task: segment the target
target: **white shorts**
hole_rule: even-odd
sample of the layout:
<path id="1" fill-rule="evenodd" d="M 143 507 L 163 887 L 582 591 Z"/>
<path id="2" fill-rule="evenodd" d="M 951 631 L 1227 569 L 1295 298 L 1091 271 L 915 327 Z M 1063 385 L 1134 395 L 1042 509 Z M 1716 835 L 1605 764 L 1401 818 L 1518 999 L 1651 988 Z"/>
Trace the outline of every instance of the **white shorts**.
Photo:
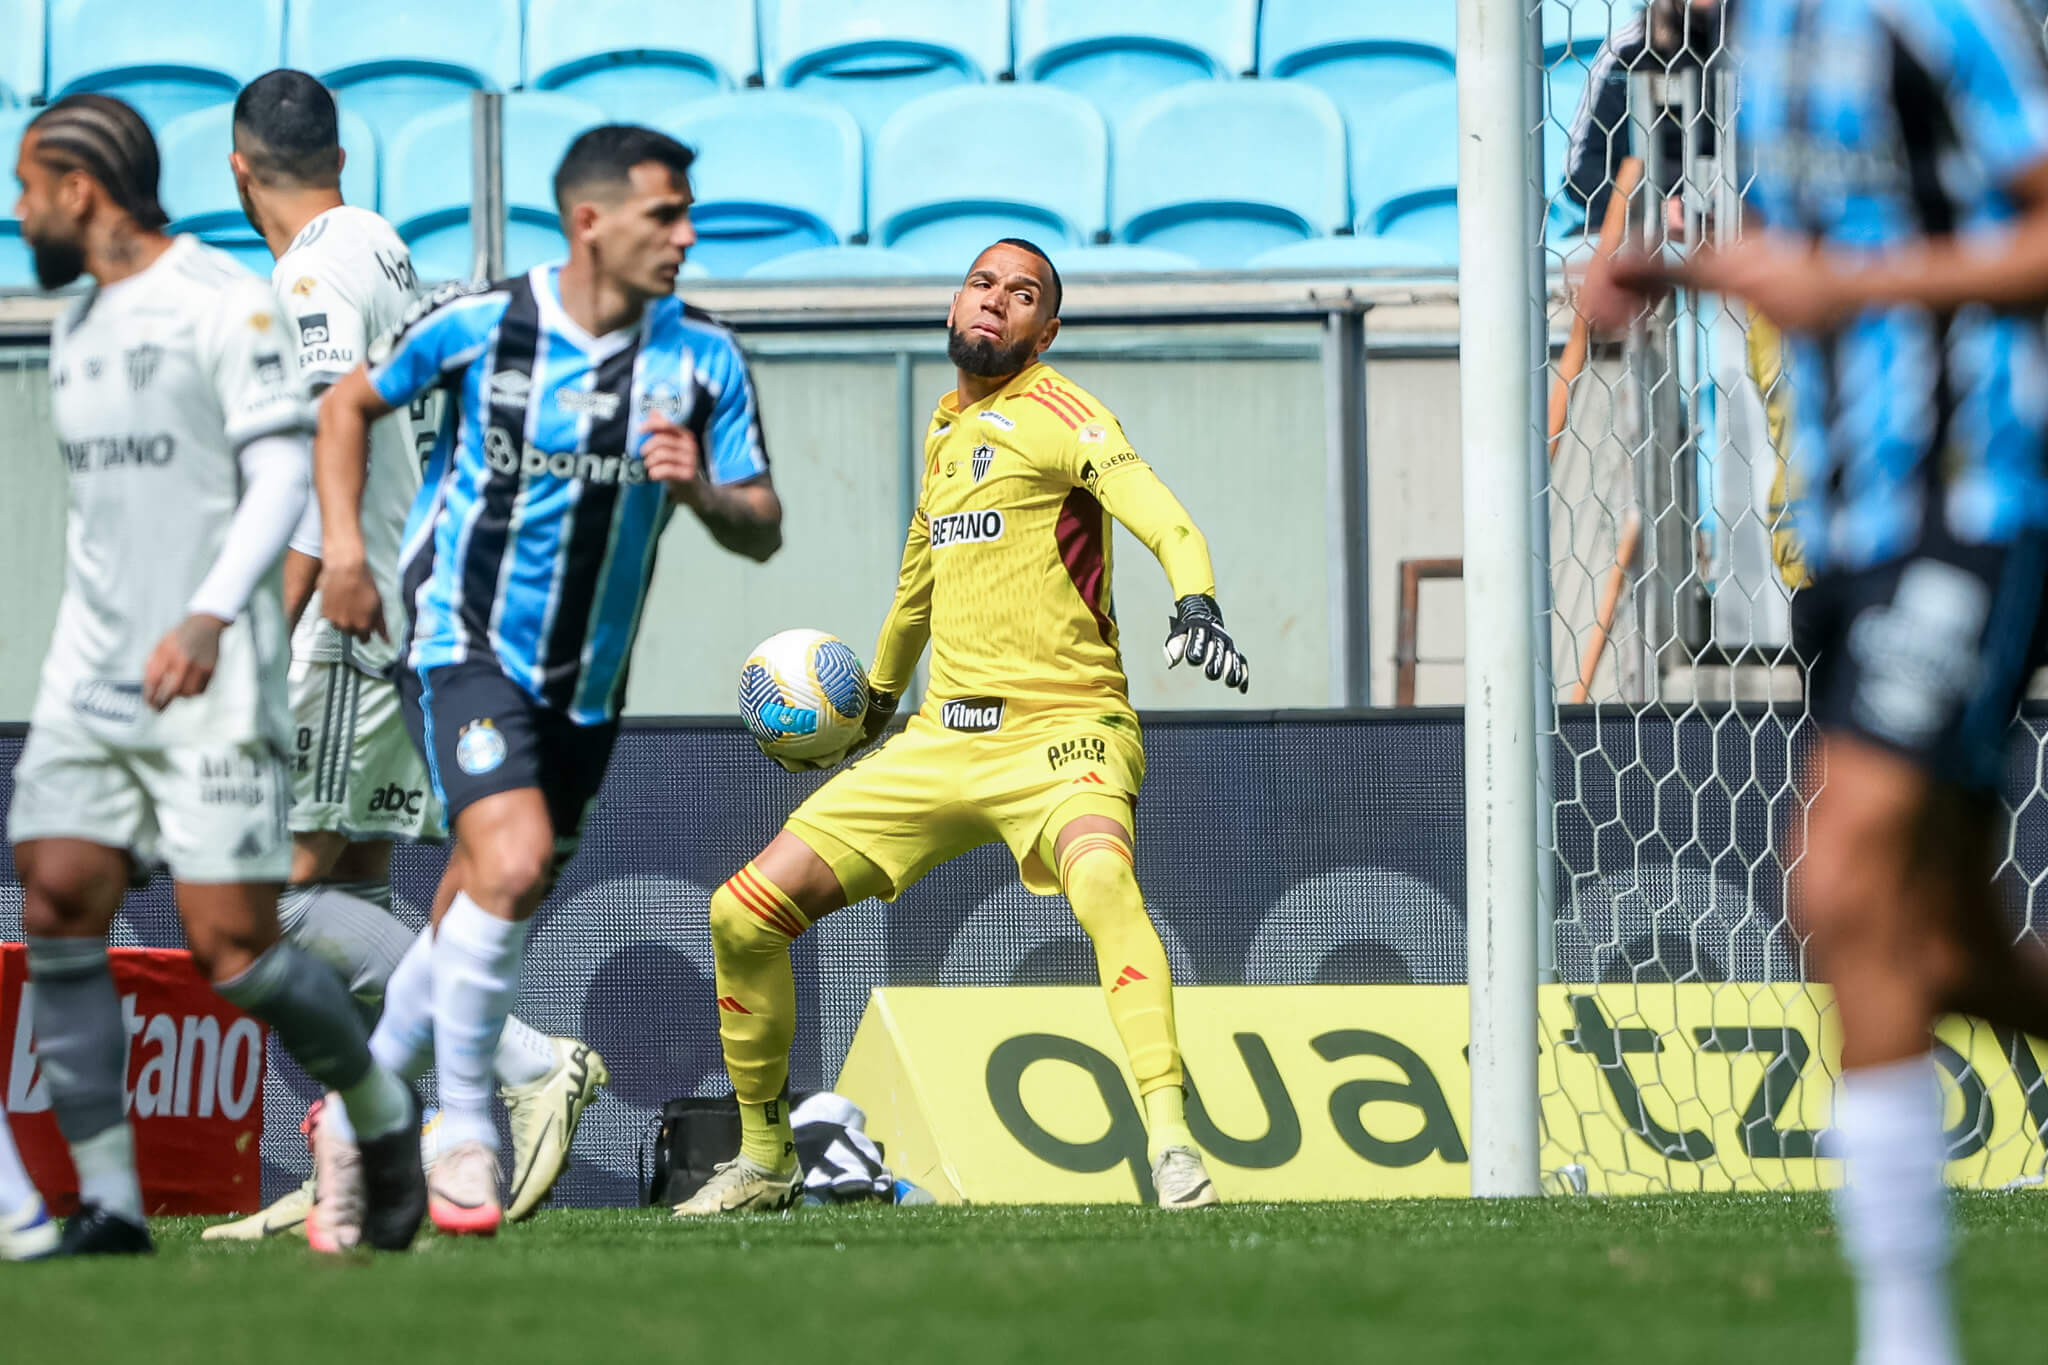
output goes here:
<path id="1" fill-rule="evenodd" d="M 339 832 L 355 841 L 442 838 L 444 823 L 424 763 L 405 726 L 396 686 L 346 663 L 293 661 L 289 677 L 294 730 L 292 769 L 294 801 L 289 821 L 292 832 Z"/>
<path id="2" fill-rule="evenodd" d="M 218 746 L 119 747 L 84 729 L 60 724 L 32 724 L 15 770 L 7 836 L 14 844 L 41 838 L 68 838 L 128 850 L 142 873 L 158 862 L 166 863 L 174 880 L 195 883 L 285 882 L 292 853 L 287 824 L 289 789 L 283 756 L 262 740 Z"/>

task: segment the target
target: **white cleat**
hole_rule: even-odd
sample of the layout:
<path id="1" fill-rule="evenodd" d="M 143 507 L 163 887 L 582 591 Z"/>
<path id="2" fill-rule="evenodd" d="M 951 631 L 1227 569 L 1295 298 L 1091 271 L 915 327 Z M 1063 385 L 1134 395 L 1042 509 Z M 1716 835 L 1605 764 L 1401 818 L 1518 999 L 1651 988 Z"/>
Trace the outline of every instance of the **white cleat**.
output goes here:
<path id="1" fill-rule="evenodd" d="M 310 1179 L 283 1195 L 267 1207 L 242 1218 L 209 1226 L 200 1234 L 203 1241 L 257 1241 L 276 1236 L 302 1234 L 314 1202 L 314 1181 Z"/>
<path id="2" fill-rule="evenodd" d="M 715 1167 L 714 1174 L 691 1197 L 673 1207 L 673 1216 L 680 1218 L 704 1217 L 737 1212 L 773 1212 L 787 1209 L 801 1200 L 805 1178 L 800 1166 L 781 1172 L 772 1171 L 742 1156 Z"/>
<path id="3" fill-rule="evenodd" d="M 1216 1206 L 1220 1200 L 1199 1152 L 1188 1146 L 1173 1146 L 1163 1149 L 1152 1164 L 1151 1173 L 1160 1208 L 1182 1210 Z"/>
<path id="4" fill-rule="evenodd" d="M 314 1163 L 314 1198 L 304 1225 L 308 1244 L 315 1252 L 341 1255 L 355 1250 L 362 1242 L 365 1199 L 361 1151 L 356 1143 L 341 1136 L 333 1116 L 339 1111 L 339 1099 L 330 1093 L 310 1116 Z"/>
<path id="5" fill-rule="evenodd" d="M 513 1147 L 510 1193 L 505 1216 L 513 1222 L 529 1216 L 547 1196 L 566 1167 L 579 1118 L 609 1077 L 603 1060 L 589 1045 L 570 1038 L 553 1038 L 556 1065 L 549 1074 L 525 1086 L 502 1089 L 499 1093 L 506 1106 Z"/>
<path id="6" fill-rule="evenodd" d="M 504 1218 L 498 1191 L 499 1170 L 496 1153 L 482 1141 L 468 1139 L 442 1151 L 428 1177 L 428 1213 L 436 1228 L 446 1235 L 494 1236 Z"/>
<path id="7" fill-rule="evenodd" d="M 50 1216 L 39 1194 L 31 1193 L 26 1201 L 17 1209 L 0 1214 L 0 1261 L 19 1261 L 47 1256 L 57 1248 L 61 1235 L 60 1223 Z"/>

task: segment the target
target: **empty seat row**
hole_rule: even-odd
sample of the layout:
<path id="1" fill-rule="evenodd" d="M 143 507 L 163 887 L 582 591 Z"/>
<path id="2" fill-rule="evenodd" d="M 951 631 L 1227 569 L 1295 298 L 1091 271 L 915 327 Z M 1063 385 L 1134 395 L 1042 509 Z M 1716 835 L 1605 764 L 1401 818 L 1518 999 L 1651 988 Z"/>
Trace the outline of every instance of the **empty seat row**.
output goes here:
<path id="1" fill-rule="evenodd" d="M 1323 247 L 1302 263 L 1442 264 L 1455 258 L 1455 88 L 1435 84 L 1386 103 L 1375 134 L 1350 138 L 1328 98 L 1292 81 L 1177 87 L 1146 100 L 1113 134 L 1085 98 L 1044 86 L 970 87 L 934 93 L 897 113 L 865 152 L 860 129 L 839 105 L 795 92 L 757 91 L 690 102 L 655 122 L 700 152 L 692 177 L 699 242 L 692 259 L 712 275 L 734 277 L 790 253 L 868 241 L 956 274 L 983 244 L 1017 234 L 1069 251 L 1105 240 L 1162 251 L 1206 269 L 1242 269 L 1264 253 L 1345 232 L 1404 245 Z M 466 277 L 471 271 L 469 107 L 450 104 L 414 117 L 383 150 L 351 106 L 343 110 L 344 196 L 387 215 L 409 242 L 424 278 Z M 515 269 L 563 252 L 549 178 L 570 140 L 605 117 L 596 104 L 552 91 L 510 94 L 504 108 L 507 263 Z M 224 105 L 183 115 L 162 131 L 163 201 L 177 231 L 194 231 L 263 268 L 264 246 L 244 221 L 228 164 L 231 112 Z M 1000 159 L 962 159 L 960 129 L 999 126 L 1013 133 Z M 847 256 L 848 266 L 889 261 Z"/>
<path id="2" fill-rule="evenodd" d="M 158 127 L 184 112 L 229 98 L 240 84 L 281 63 L 311 71 L 337 88 L 365 87 L 357 109 L 381 138 L 429 102 L 475 90 L 546 89 L 587 97 L 616 118 L 642 118 L 690 97 L 755 84 L 802 89 L 840 102 L 871 135 L 897 107 L 935 89 L 1005 77 L 1064 86 L 1091 99 L 1112 121 L 1146 96 L 1174 84 L 1252 74 L 1300 79 L 1323 88 L 1347 114 L 1452 73 L 1455 6 L 1448 0 L 535 0 L 467 0 L 459 6 L 404 0 L 214 0 L 168 24 L 154 0 L 0 0 L 0 103 L 93 88 L 130 98 Z M 1545 0 L 1542 9 L 1553 55 L 1596 46 L 1623 0 Z"/>

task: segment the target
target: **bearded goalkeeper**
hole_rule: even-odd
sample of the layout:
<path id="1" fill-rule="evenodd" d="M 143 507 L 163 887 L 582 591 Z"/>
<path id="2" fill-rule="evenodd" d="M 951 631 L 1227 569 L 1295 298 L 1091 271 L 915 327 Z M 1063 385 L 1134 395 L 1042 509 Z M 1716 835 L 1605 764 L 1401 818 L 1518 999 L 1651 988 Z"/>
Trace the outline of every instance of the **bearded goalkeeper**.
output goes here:
<path id="1" fill-rule="evenodd" d="M 870 742 L 885 728 L 928 640 L 933 650 L 929 698 L 904 732 L 809 798 L 763 851 L 714 894 L 711 907 L 721 1041 L 742 1114 L 742 1151 L 674 1211 L 679 1217 L 784 1208 L 804 1189 L 784 1095 L 796 1014 L 790 943 L 820 916 L 873 895 L 893 900 L 939 863 L 992 841 L 1007 844 L 1030 891 L 1065 895 L 1095 945 L 1101 982 L 1145 1107 L 1154 1185 L 1163 1208 L 1198 1208 L 1218 1201 L 1187 1125 L 1167 959 L 1134 880 L 1133 810 L 1145 763 L 1111 609 L 1110 517 L 1122 523 L 1161 561 L 1178 602 L 1166 645 L 1169 661 L 1198 667 L 1220 684 L 1246 691 L 1250 670 L 1222 626 L 1205 539 L 1100 403 L 1040 360 L 1060 331 L 1061 280 L 1042 250 L 1008 238 L 981 253 L 956 296 L 948 321 L 958 387 L 940 401 L 926 436 L 924 484 L 906 543 L 896 597 L 876 645 L 866 729 Z"/>

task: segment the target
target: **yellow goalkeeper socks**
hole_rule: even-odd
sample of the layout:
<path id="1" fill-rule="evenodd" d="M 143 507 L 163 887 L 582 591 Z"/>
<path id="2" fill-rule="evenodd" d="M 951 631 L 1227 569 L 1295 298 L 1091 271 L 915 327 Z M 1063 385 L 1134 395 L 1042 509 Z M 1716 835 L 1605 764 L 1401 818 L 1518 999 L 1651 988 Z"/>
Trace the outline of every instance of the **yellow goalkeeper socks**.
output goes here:
<path id="1" fill-rule="evenodd" d="M 1175 1033 L 1170 972 L 1163 946 L 1146 912 L 1135 875 L 1129 846 L 1120 838 L 1103 831 L 1073 838 L 1059 857 L 1059 876 L 1072 908 L 1094 944 L 1108 1008 L 1146 1105 L 1152 1152 L 1171 1145 L 1192 1145 L 1182 1109 L 1183 1072 Z"/>
<path id="2" fill-rule="evenodd" d="M 750 863 L 713 894 L 709 917 L 715 953 L 720 1036 L 727 1069 L 741 1107 L 742 1155 L 768 1170 L 786 1171 L 797 1163 L 785 1092 L 795 1021 L 795 987 L 788 949 L 808 923 L 794 904 Z"/>
<path id="3" fill-rule="evenodd" d="M 1144 1092 L 1142 1096 L 1148 1133 L 1148 1156 L 1155 1158 L 1167 1147 L 1183 1146 L 1198 1150 L 1185 1118 L 1185 1094 L 1180 1084 L 1163 1084 L 1157 1088 Z"/>

